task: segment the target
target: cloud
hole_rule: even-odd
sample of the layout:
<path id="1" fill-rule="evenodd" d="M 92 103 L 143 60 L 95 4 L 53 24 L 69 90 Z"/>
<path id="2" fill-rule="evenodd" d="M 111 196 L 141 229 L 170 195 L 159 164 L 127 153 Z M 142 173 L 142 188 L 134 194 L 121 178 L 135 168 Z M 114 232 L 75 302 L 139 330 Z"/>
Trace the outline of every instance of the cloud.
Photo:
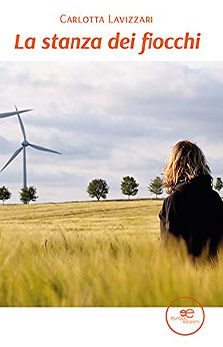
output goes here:
<path id="1" fill-rule="evenodd" d="M 187 138 L 197 142 L 206 154 L 214 175 L 223 175 L 221 164 L 223 158 L 222 121 L 223 99 L 223 63 L 216 63 L 126 62 L 34 63 L 0 63 L 0 112 L 12 110 L 15 104 L 20 108 L 34 107 L 34 112 L 22 115 L 29 142 L 62 151 L 63 157 L 27 149 L 29 183 L 36 185 L 41 194 L 39 201 L 49 201 L 83 200 L 87 199 L 86 186 L 91 179 L 97 177 L 106 179 L 110 186 L 110 198 L 121 198 L 119 184 L 123 175 L 131 174 L 136 176 L 140 184 L 140 197 L 148 196 L 147 185 L 151 178 L 161 173 L 171 147 L 180 139 Z M 0 134 L 0 164 L 4 164 L 22 141 L 22 135 L 17 118 L 1 119 Z M 18 201 L 17 193 L 22 184 L 22 154 L 1 175 L 0 180 L 14 190 L 14 201 Z"/>

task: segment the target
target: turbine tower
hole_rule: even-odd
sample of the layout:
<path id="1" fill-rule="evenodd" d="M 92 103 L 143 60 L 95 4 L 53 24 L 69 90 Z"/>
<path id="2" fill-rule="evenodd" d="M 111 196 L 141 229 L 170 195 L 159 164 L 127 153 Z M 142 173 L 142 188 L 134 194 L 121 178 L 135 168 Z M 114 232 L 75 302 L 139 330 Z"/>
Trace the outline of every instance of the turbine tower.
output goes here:
<path id="1" fill-rule="evenodd" d="M 15 112 L 11 112 L 0 114 L 0 118 L 4 118 L 9 117 L 15 115 L 17 115 L 19 120 L 20 125 L 23 136 L 23 142 L 21 143 L 21 147 L 15 151 L 15 152 L 4 166 L 0 171 L 1 172 L 18 156 L 21 151 L 23 151 L 23 188 L 27 187 L 27 174 L 26 155 L 26 150 L 28 146 L 40 151 L 50 152 L 52 153 L 61 154 L 60 152 L 36 145 L 29 142 L 27 140 L 25 129 L 22 120 L 20 116 L 20 113 L 31 111 L 33 109 L 21 110 L 23 111 L 18 111 L 17 107 L 15 105 L 16 110 Z"/>

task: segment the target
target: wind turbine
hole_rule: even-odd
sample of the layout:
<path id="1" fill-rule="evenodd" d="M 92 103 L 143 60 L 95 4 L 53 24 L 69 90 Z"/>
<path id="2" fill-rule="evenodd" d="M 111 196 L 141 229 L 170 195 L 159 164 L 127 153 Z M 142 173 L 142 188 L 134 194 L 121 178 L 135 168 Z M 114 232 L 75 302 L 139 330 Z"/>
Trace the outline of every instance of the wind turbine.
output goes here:
<path id="1" fill-rule="evenodd" d="M 11 112 L 0 114 L 0 118 L 3 118 L 15 115 L 17 115 L 19 120 L 20 125 L 23 136 L 23 142 L 21 143 L 21 147 L 15 151 L 15 152 L 1 170 L 0 172 L 1 172 L 18 156 L 21 151 L 23 151 L 23 184 L 24 188 L 27 187 L 27 175 L 26 156 L 26 148 L 29 146 L 37 150 L 59 154 L 61 154 L 60 152 L 49 149 L 38 145 L 32 144 L 29 142 L 27 140 L 25 129 L 22 120 L 20 116 L 20 113 L 31 111 L 31 109 L 19 111 L 15 105 L 16 111 L 17 112 Z"/>
<path id="2" fill-rule="evenodd" d="M 6 118 L 14 115 L 18 115 L 20 113 L 29 112 L 27 111 L 32 111 L 32 109 L 29 109 L 18 111 L 16 107 L 16 111 L 11 112 L 3 113 L 0 114 L 0 118 Z"/>

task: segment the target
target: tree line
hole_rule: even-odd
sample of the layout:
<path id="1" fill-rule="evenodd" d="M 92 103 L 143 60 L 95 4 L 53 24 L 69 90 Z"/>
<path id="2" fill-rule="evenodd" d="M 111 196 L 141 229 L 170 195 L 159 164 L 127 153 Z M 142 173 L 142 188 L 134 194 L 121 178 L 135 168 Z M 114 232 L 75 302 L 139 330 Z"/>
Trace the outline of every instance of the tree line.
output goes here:
<path id="1" fill-rule="evenodd" d="M 90 198 L 95 198 L 99 201 L 101 198 L 105 200 L 109 192 L 109 187 L 106 181 L 102 179 L 93 179 L 89 184 L 87 188 L 87 192 Z M 136 196 L 139 190 L 139 184 L 134 177 L 128 176 L 124 176 L 121 182 L 121 191 L 123 195 L 128 196 L 128 200 L 132 196 Z M 29 204 L 32 200 L 33 202 L 38 199 L 36 187 L 32 186 L 29 187 L 25 187 L 21 189 L 19 193 L 20 195 L 20 201 L 25 204 Z M 163 193 L 163 181 L 158 175 L 156 178 L 151 180 L 148 186 L 149 192 L 157 197 Z M 11 198 L 12 194 L 9 189 L 4 186 L 0 187 L 0 200 L 3 204 Z M 219 193 L 223 187 L 223 182 L 221 177 L 217 177 L 214 187 Z"/>
<path id="2" fill-rule="evenodd" d="M 20 201 L 25 204 L 29 204 L 32 201 L 36 201 L 38 197 L 37 195 L 37 191 L 36 187 L 32 186 L 28 187 L 25 187 L 21 189 L 19 193 L 20 195 Z M 3 204 L 8 200 L 11 198 L 12 194 L 7 187 L 3 186 L 1 187 L 0 188 L 0 201 L 2 201 L 2 205 Z"/>
<path id="3" fill-rule="evenodd" d="M 106 181 L 102 179 L 93 179 L 89 184 L 87 188 L 87 192 L 90 198 L 97 198 L 98 202 L 101 198 L 106 199 L 107 195 L 109 192 L 109 187 Z M 121 191 L 123 195 L 127 195 L 129 200 L 131 196 L 133 196 L 137 195 L 139 188 L 139 184 L 135 179 L 134 177 L 126 176 L 122 178 L 121 185 Z M 158 175 L 156 178 L 151 180 L 148 186 L 148 189 L 150 193 L 155 195 L 157 197 L 156 198 L 163 193 L 163 181 Z M 221 177 L 217 177 L 216 182 L 214 186 L 215 190 L 220 191 L 223 187 L 223 183 Z"/>
<path id="4" fill-rule="evenodd" d="M 106 199 L 107 195 L 109 192 L 109 187 L 106 181 L 102 179 L 93 179 L 89 184 L 87 188 L 87 192 L 90 198 L 95 198 L 99 201 L 101 198 Z M 128 200 L 132 196 L 138 195 L 137 194 L 139 190 L 139 184 L 135 179 L 134 177 L 126 176 L 122 178 L 121 185 L 121 190 L 122 194 L 128 196 Z M 161 178 L 157 176 L 155 179 L 151 180 L 150 184 L 148 185 L 148 189 L 151 193 L 156 195 L 156 198 L 163 193 L 163 183 Z"/>

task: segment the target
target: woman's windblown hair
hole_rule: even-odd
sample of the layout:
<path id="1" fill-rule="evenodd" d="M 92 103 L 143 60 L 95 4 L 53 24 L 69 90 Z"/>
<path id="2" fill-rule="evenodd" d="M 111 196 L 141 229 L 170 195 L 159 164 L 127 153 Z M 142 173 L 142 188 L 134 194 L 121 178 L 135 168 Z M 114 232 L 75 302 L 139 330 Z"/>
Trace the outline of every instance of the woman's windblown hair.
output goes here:
<path id="1" fill-rule="evenodd" d="M 187 182 L 191 180 L 191 179 L 200 175 L 210 175 L 211 172 L 204 155 L 200 148 L 195 144 L 187 140 L 184 140 L 177 143 L 173 148 L 171 152 L 167 163 L 164 169 L 164 182 L 163 186 L 165 187 L 168 194 L 171 193 L 178 182 Z"/>

